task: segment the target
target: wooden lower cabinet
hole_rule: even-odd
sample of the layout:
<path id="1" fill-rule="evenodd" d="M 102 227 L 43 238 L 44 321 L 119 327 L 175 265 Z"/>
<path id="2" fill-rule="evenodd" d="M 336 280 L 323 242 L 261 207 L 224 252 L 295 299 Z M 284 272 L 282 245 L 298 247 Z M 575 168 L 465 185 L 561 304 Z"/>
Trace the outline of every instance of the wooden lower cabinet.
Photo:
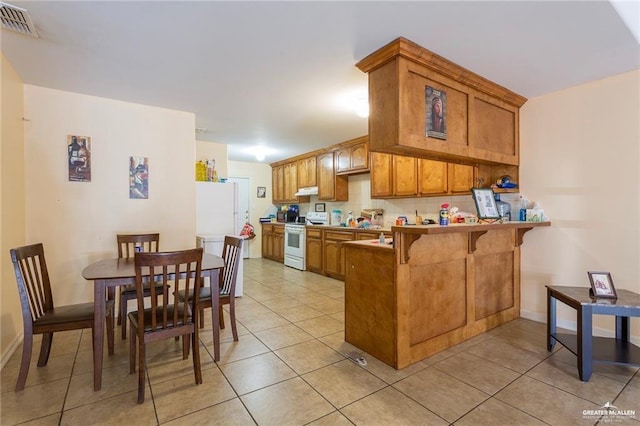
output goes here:
<path id="1" fill-rule="evenodd" d="M 355 238 L 354 232 L 350 231 L 342 231 L 333 230 L 329 231 L 325 231 L 324 240 L 324 249 L 323 253 L 324 257 L 324 274 L 337 279 L 344 280 L 345 272 L 345 252 L 341 242 L 354 240 Z"/>
<path id="2" fill-rule="evenodd" d="M 396 368 L 401 369 L 518 317 L 520 313 L 520 249 L 524 233 L 539 226 L 550 226 L 549 222 L 528 223 L 510 222 L 505 224 L 439 228 L 427 227 L 394 227 L 393 246 L 382 245 L 364 241 L 342 242 L 346 254 L 345 303 L 345 341 Z"/>
<path id="3" fill-rule="evenodd" d="M 262 224 L 262 257 L 284 263 L 284 224 Z"/>
<path id="4" fill-rule="evenodd" d="M 306 269 L 311 272 L 322 274 L 323 272 L 323 252 L 322 229 L 314 229 L 307 226 L 306 241 L 306 252 L 305 256 L 306 260 Z"/>

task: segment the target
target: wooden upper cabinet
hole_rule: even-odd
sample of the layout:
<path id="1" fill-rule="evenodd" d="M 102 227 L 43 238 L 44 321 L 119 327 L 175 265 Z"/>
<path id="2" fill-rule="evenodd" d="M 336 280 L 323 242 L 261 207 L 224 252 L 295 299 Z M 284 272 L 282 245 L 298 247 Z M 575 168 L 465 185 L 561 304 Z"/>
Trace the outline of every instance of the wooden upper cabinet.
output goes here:
<path id="1" fill-rule="evenodd" d="M 318 199 L 326 201 L 348 201 L 348 176 L 336 176 L 335 171 L 335 153 L 332 151 L 318 155 L 317 159 Z"/>
<path id="2" fill-rule="evenodd" d="M 393 155 L 393 193 L 397 196 L 417 196 L 417 158 L 412 157 Z"/>
<path id="3" fill-rule="evenodd" d="M 372 152 L 370 157 L 371 159 L 371 172 L 370 176 L 371 196 L 375 198 L 388 197 L 393 195 L 392 155 L 392 154 Z"/>
<path id="4" fill-rule="evenodd" d="M 418 159 L 418 195 L 425 195 L 446 194 L 448 189 L 448 164 L 445 162 L 422 159 Z"/>
<path id="5" fill-rule="evenodd" d="M 369 141 L 371 150 L 470 164 L 481 163 L 519 165 L 519 109 L 526 102 L 525 98 L 466 69 L 404 38 L 398 38 L 358 62 L 356 66 L 369 75 L 369 95 L 370 117 L 375 117 L 369 121 Z M 445 137 L 428 134 L 426 117 L 431 114 L 426 93 L 425 87 L 430 87 L 441 92 L 444 105 Z"/>
<path id="6" fill-rule="evenodd" d="M 294 161 L 289 163 L 280 164 L 272 166 L 272 182 L 273 194 L 272 201 L 275 203 L 299 202 L 299 198 L 294 195 L 298 189 L 298 173 L 297 162 Z"/>
<path id="7" fill-rule="evenodd" d="M 280 203 L 285 201 L 284 169 L 285 168 L 281 165 L 277 166 L 272 166 L 272 190 L 273 194 L 272 198 L 274 203 Z"/>
<path id="8" fill-rule="evenodd" d="M 449 182 L 448 187 L 449 193 L 456 194 L 471 193 L 471 189 L 474 185 L 474 167 L 467 165 L 449 163 L 448 166 L 448 178 Z"/>
<path id="9" fill-rule="evenodd" d="M 336 170 L 336 174 L 348 174 L 363 173 L 369 171 L 369 156 L 368 139 L 367 135 L 362 137 L 358 138 L 339 144 L 339 148 L 335 150 Z"/>
<path id="10" fill-rule="evenodd" d="M 314 156 L 304 158 L 297 160 L 298 176 L 298 188 L 317 186 L 317 178 L 316 157 Z"/>

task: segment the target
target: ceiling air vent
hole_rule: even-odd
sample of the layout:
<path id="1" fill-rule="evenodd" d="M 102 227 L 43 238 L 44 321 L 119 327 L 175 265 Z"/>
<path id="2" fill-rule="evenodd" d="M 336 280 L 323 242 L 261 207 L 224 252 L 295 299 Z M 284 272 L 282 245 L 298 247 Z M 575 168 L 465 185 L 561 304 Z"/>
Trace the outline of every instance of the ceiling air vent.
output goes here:
<path id="1" fill-rule="evenodd" d="M 38 37 L 35 27 L 27 10 L 2 2 L 0 2 L 0 19 L 2 28 L 16 32 L 36 38 Z"/>

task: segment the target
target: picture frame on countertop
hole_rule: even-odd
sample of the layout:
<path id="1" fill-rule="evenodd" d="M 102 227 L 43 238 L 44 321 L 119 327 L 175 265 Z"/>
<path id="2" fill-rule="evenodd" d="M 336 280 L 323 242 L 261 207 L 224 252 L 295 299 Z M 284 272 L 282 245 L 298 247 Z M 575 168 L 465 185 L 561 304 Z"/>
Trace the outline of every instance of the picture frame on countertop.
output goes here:
<path id="1" fill-rule="evenodd" d="M 266 187 L 258 186 L 257 189 L 257 198 L 266 198 Z"/>
<path id="2" fill-rule="evenodd" d="M 490 188 L 471 188 L 473 198 L 476 206 L 478 219 L 482 220 L 491 219 L 500 219 L 499 213 L 495 199 L 493 190 Z"/>
<path id="3" fill-rule="evenodd" d="M 315 203 L 315 212 L 324 212 L 326 211 L 326 207 L 325 203 Z"/>
<path id="4" fill-rule="evenodd" d="M 587 271 L 591 285 L 591 289 L 590 293 L 592 297 L 598 298 L 613 299 L 617 299 L 617 295 L 611 275 L 609 272 L 603 272 Z"/>

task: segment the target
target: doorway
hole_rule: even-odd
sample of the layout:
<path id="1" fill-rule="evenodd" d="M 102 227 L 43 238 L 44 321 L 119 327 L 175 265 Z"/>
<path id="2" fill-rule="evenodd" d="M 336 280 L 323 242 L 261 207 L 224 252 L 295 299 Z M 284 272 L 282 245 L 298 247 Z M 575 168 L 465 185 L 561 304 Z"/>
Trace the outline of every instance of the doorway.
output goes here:
<path id="1" fill-rule="evenodd" d="M 237 203 L 238 214 L 237 215 L 237 229 L 241 230 L 246 222 L 250 222 L 250 178 L 231 177 L 227 179 L 230 182 L 236 183 L 238 191 L 237 194 L 238 198 Z M 250 245 L 248 239 L 243 245 L 243 258 L 250 258 Z"/>

